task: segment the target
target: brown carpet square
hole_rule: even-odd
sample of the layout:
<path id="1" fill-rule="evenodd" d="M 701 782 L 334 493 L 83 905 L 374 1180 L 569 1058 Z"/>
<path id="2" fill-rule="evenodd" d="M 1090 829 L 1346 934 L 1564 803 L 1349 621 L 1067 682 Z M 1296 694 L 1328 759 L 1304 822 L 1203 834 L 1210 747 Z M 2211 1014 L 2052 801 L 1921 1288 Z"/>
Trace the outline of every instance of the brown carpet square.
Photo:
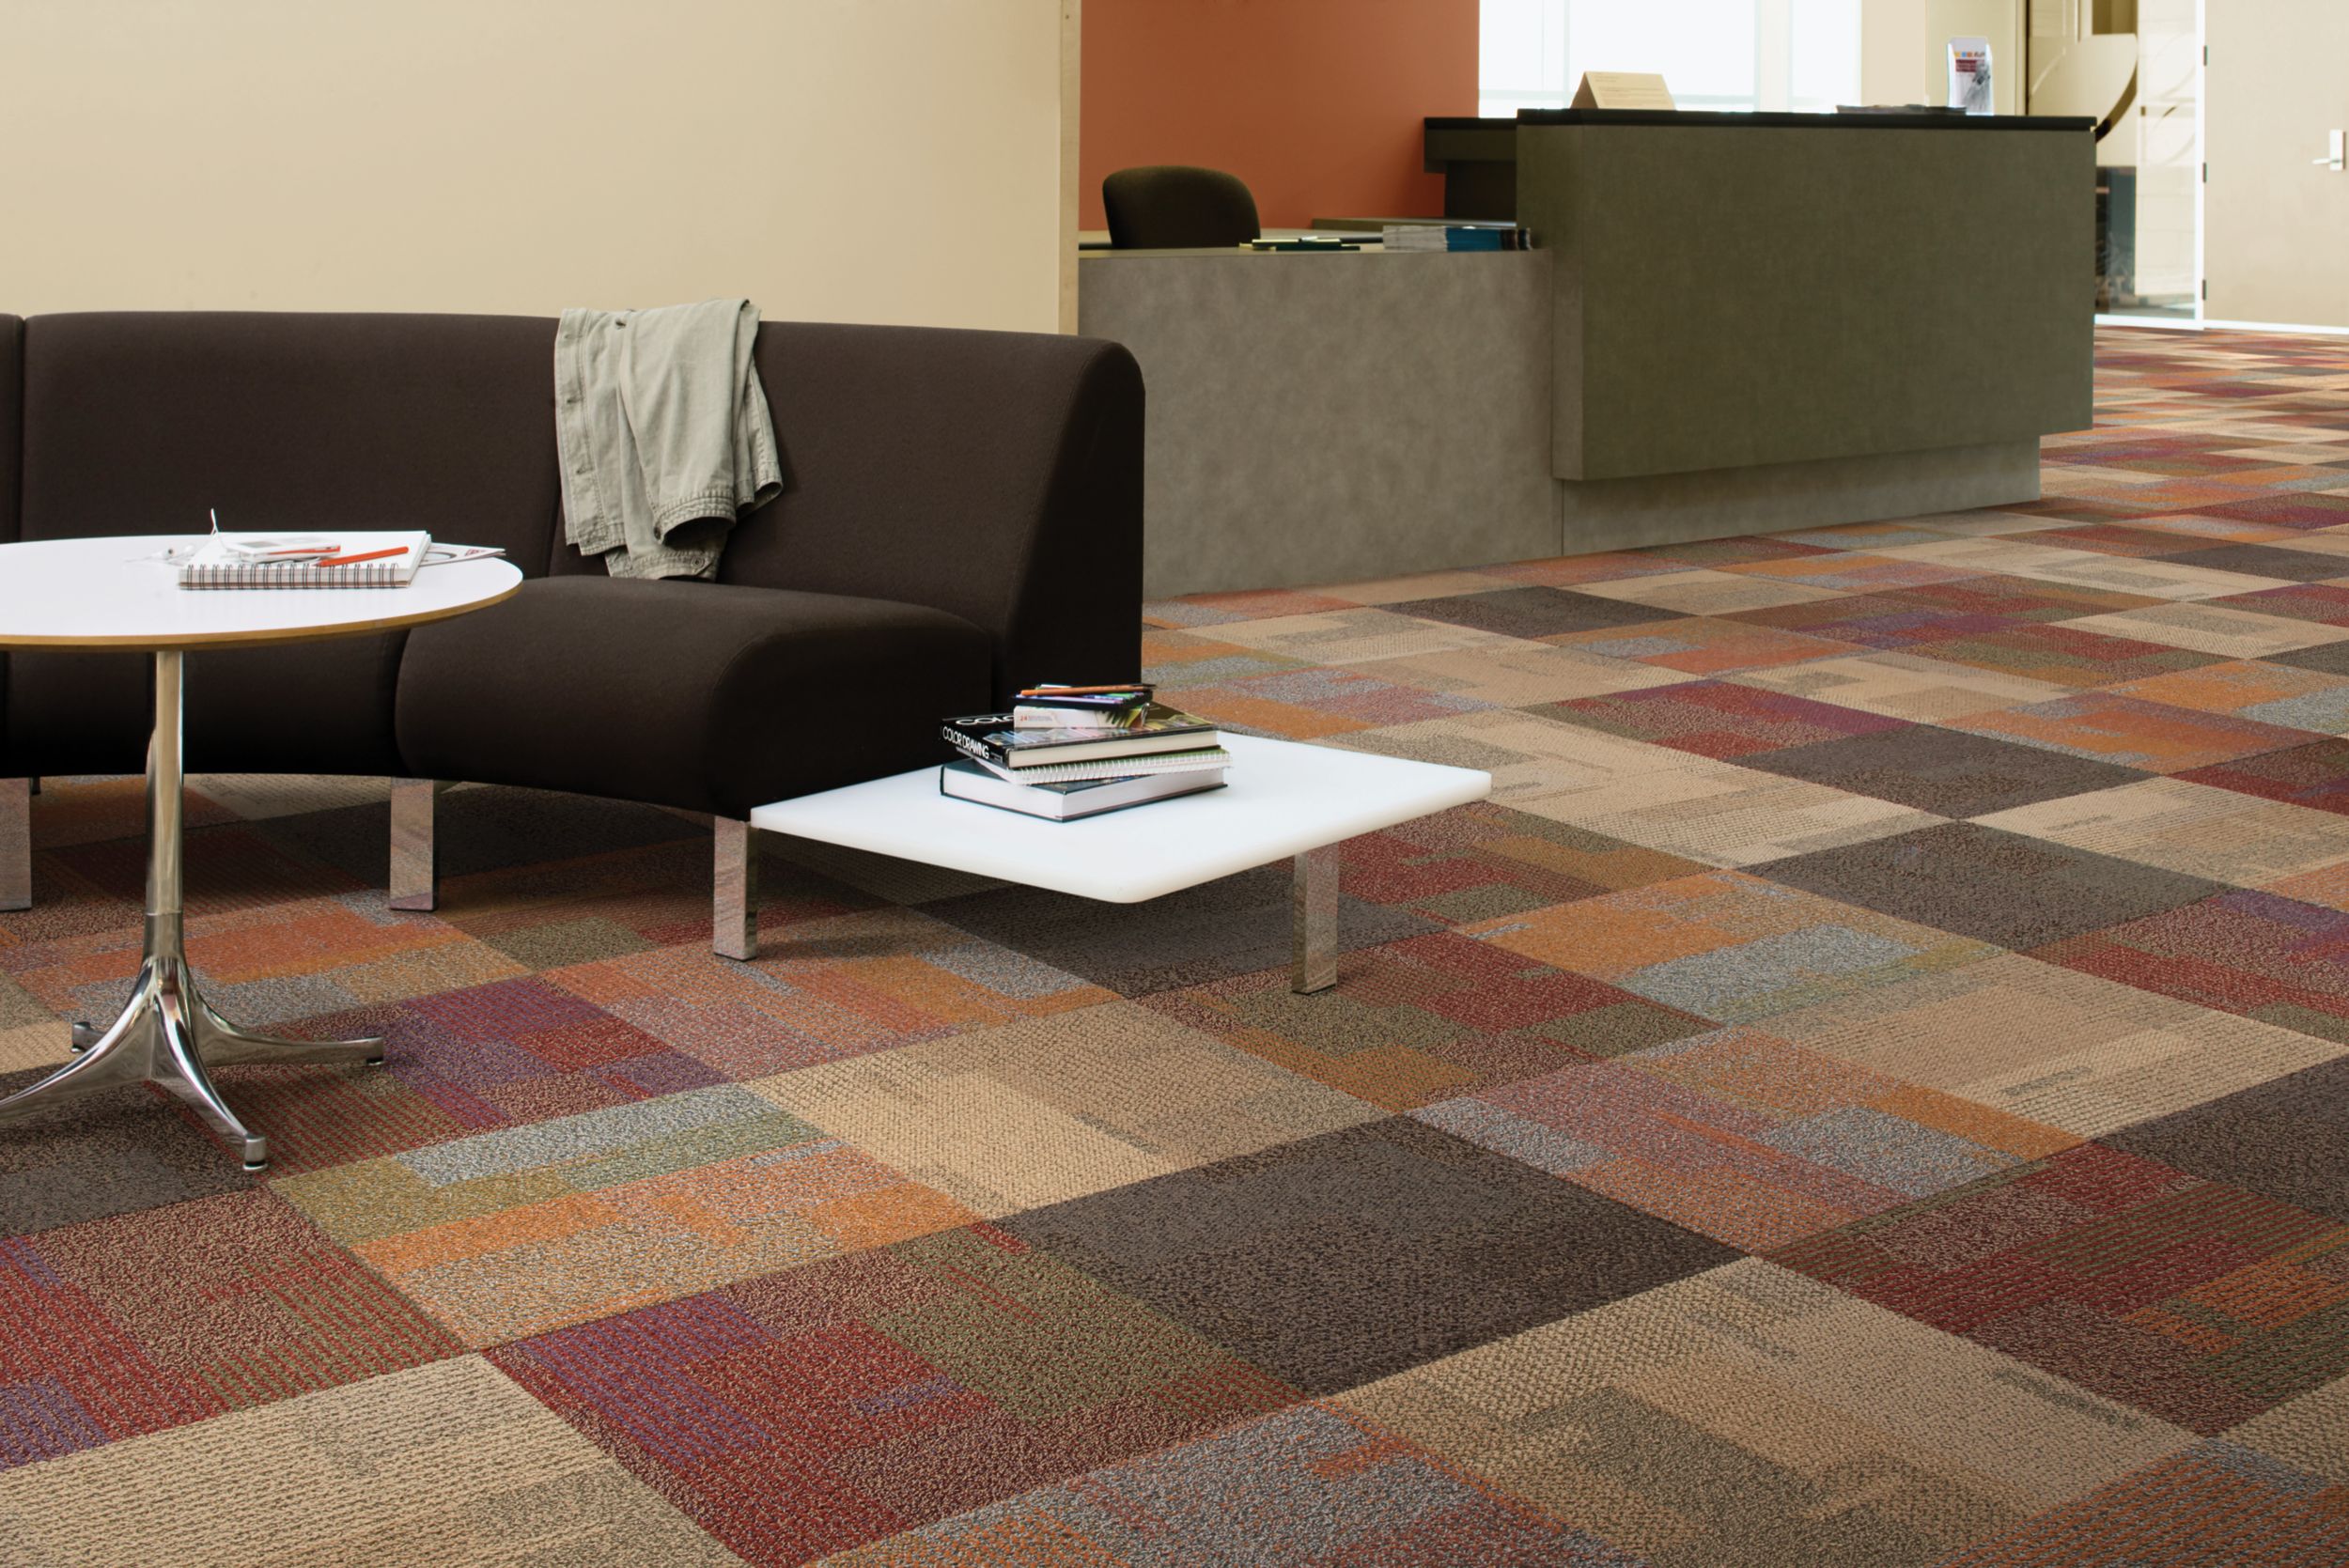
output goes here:
<path id="1" fill-rule="evenodd" d="M 2343 1222 L 2349 1222 L 2349 1058 L 2323 1063 L 2109 1135 L 2104 1142 L 2206 1179 L 2227 1183 Z"/>
<path id="2" fill-rule="evenodd" d="M 2188 904 L 2225 891 L 2218 883 L 1967 823 L 1953 823 L 1876 841 L 1831 848 L 1751 868 L 1755 876 L 1898 917 L 2022 951 Z"/>
<path id="3" fill-rule="evenodd" d="M 1309 1393 L 1330 1393 L 1734 1260 L 1735 1250 L 1413 1121 L 1397 1119 L 1330 1134 L 1011 1218 L 1002 1228 L 1176 1320 Z"/>
<path id="4" fill-rule="evenodd" d="M 2314 582 L 2349 576 L 2349 557 L 2311 551 L 2303 551 L 2256 544 L 2231 544 L 2167 555 L 2167 559 L 2174 564 L 2252 576 Z"/>
<path id="5" fill-rule="evenodd" d="M 1525 586 L 1461 596 L 1404 601 L 1384 606 L 1390 612 L 1504 635 L 1528 639 L 1649 623 L 1674 618 L 1670 612 L 1570 590 L 1545 586 Z"/>
<path id="6" fill-rule="evenodd" d="M 2285 665 L 2334 675 L 2349 675 L 2349 642 L 2341 642 L 2266 656 L 2266 662 Z"/>
<path id="7" fill-rule="evenodd" d="M 2137 770 L 2048 750 L 1933 726 L 1837 737 L 1742 757 L 1745 766 L 1889 800 L 1948 817 L 1972 817 L 2045 800 L 2125 784 L 2147 776 Z"/>
<path id="8" fill-rule="evenodd" d="M 190 1121 L 173 1114 L 142 1088 L 123 1087 L 64 1103 L 36 1118 L 0 1126 L 0 1235 L 23 1236 L 63 1226 L 251 1188 L 256 1184 Z M 0 1077 L 0 1096 L 27 1087 L 53 1069 L 42 1068 Z M 58 1021 L 53 1027 L 62 1050 L 66 1026 Z"/>

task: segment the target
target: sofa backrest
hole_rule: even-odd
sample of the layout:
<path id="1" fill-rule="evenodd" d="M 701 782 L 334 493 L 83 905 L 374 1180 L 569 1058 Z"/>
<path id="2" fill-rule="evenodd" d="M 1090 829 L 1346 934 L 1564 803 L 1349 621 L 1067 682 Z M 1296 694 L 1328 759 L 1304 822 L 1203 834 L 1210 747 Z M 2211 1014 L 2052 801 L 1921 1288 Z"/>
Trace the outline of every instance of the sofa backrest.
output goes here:
<path id="1" fill-rule="evenodd" d="M 721 580 L 919 603 L 964 616 L 996 637 L 998 689 L 1031 680 L 1127 680 L 1138 675 L 1143 521 L 1143 384 L 1133 358 L 1121 345 L 1055 334 L 779 322 L 761 328 L 757 359 L 789 473 L 785 494 L 739 524 L 721 565 Z"/>
<path id="2" fill-rule="evenodd" d="M 505 546 L 526 573 L 544 573 L 557 509 L 552 386 L 552 322 L 541 318 L 159 311 L 36 316 L 23 323 L 22 534 L 27 539 L 125 534 L 201 533 L 214 505 L 226 528 L 426 528 L 442 538 Z"/>
<path id="3" fill-rule="evenodd" d="M 552 318 L 262 313 L 107 313 L 33 317 L 23 323 L 22 537 L 201 532 L 210 506 L 233 529 L 426 527 L 443 540 L 504 546 L 526 575 L 604 570 L 563 543 L 552 411 Z M 738 525 L 723 560 L 722 582 L 915 602 L 965 616 L 995 637 L 997 687 L 1039 679 L 1128 679 L 1137 675 L 1142 515 L 1142 380 L 1130 354 L 1114 343 L 1032 334 L 770 321 L 761 328 L 756 353 L 788 476 L 785 494 Z"/>

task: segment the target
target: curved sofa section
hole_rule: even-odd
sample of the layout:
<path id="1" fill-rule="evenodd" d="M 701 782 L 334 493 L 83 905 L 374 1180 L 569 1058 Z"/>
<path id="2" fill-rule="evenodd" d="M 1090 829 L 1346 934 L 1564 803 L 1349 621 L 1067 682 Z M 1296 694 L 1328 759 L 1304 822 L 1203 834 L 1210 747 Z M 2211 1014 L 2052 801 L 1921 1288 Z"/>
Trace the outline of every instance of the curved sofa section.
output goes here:
<path id="1" fill-rule="evenodd" d="M 1132 357 L 1115 343 L 1041 334 L 784 322 L 763 324 L 755 352 L 787 472 L 786 493 L 736 525 L 716 582 L 617 581 L 563 542 L 552 427 L 552 318 L 227 312 L 0 316 L 0 540 L 200 532 L 212 506 L 232 528 L 423 528 L 450 542 L 504 546 L 527 581 L 506 604 L 412 632 L 189 656 L 186 743 L 192 770 L 358 774 L 552 788 L 709 814 L 724 827 L 761 803 L 906 769 L 938 758 L 938 717 L 990 704 L 1038 679 L 1128 679 L 1139 674 L 1143 388 Z M 23 779 L 140 769 L 148 724 L 148 660 L 131 654 L 0 653 L 0 898 L 27 885 Z M 409 787 L 395 830 L 429 861 L 429 792 Z"/>

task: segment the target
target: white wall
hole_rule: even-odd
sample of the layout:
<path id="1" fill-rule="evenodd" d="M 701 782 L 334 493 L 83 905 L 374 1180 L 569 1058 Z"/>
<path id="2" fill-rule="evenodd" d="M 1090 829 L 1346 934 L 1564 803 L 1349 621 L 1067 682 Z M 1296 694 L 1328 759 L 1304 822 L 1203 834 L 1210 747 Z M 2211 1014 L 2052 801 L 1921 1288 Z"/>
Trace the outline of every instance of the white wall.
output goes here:
<path id="1" fill-rule="evenodd" d="M 2333 172 L 2313 162 L 2326 154 L 2328 131 L 2349 128 L 2349 85 L 2340 67 L 2349 56 L 2349 7 L 2325 0 L 2211 0 L 2204 10 L 2208 40 L 2206 153 L 2210 175 L 2204 196 L 2207 314 L 2211 318 L 2349 328 L 2349 172 Z"/>
<path id="2" fill-rule="evenodd" d="M 770 317 L 1054 329 L 1060 318 L 1064 213 L 1062 0 L 0 0 L 0 310 L 22 313 L 84 308 L 390 309 L 552 313 L 570 303 L 622 307 L 745 293 Z"/>

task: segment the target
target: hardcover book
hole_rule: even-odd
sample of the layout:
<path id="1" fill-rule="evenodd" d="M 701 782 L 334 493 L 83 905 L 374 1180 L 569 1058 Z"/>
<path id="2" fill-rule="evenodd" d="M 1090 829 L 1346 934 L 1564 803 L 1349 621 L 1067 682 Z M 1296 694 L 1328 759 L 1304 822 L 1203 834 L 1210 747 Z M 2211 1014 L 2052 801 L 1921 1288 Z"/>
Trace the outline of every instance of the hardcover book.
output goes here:
<path id="1" fill-rule="evenodd" d="M 942 728 L 945 738 L 964 753 L 1001 767 L 1017 769 L 1100 759 L 1137 759 L 1143 756 L 1220 748 L 1221 736 L 1211 723 L 1155 703 L 1129 722 L 1113 727 L 1097 725 L 1044 729 L 1019 728 L 1012 714 L 1000 713 L 969 716 L 948 720 Z"/>
<path id="2" fill-rule="evenodd" d="M 1223 768 L 1214 767 L 1164 773 L 1034 784 L 1025 779 L 1006 779 L 970 759 L 941 765 L 939 786 L 942 795 L 1055 821 L 1070 821 L 1174 797 L 1223 787 Z"/>
<path id="3" fill-rule="evenodd" d="M 1038 688 L 1019 692 L 1012 711 L 1015 729 L 1086 726 L 1122 727 L 1152 706 L 1153 689 L 1145 684 L 1129 688 L 1106 690 Z"/>

